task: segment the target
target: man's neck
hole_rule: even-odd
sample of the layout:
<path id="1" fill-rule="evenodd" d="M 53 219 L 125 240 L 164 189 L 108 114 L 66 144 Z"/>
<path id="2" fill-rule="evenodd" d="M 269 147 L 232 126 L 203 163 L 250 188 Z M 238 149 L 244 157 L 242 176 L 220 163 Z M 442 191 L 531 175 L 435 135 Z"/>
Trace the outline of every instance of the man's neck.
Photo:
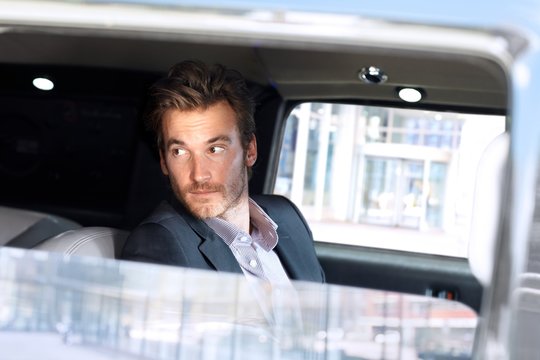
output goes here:
<path id="1" fill-rule="evenodd" d="M 249 198 L 246 194 L 237 205 L 229 209 L 223 214 L 218 217 L 234 225 L 243 231 L 249 234 L 250 232 L 250 221 L 249 202 Z"/>

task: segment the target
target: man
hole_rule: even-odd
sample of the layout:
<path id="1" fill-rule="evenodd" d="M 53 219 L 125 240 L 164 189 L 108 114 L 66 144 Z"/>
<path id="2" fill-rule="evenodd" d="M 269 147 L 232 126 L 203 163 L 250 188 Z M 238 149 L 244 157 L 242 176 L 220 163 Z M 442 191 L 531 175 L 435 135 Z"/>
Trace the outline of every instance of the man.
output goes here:
<path id="1" fill-rule="evenodd" d="M 255 137 L 254 104 L 244 80 L 239 73 L 217 65 L 210 67 L 200 62 L 186 61 L 172 67 L 167 76 L 150 88 L 147 118 L 148 124 L 156 133 L 162 171 L 169 179 L 176 199 L 171 203 L 163 203 L 131 233 L 120 256 L 125 259 L 213 270 L 243 273 L 249 278 L 260 278 L 273 283 L 283 283 L 290 279 L 324 282 L 324 275 L 314 251 L 312 236 L 307 224 L 297 208 L 286 198 L 273 195 L 248 196 L 248 179 L 257 157 L 257 142 Z"/>

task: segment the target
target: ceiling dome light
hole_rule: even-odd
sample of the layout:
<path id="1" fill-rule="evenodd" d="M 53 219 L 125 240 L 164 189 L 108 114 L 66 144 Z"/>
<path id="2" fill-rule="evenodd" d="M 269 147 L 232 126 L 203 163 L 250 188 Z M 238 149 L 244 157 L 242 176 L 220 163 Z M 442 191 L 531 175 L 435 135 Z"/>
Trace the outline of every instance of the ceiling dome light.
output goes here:
<path id="1" fill-rule="evenodd" d="M 53 89 L 54 87 L 54 83 L 49 79 L 41 77 L 37 77 L 39 78 L 35 78 L 32 82 L 35 87 L 40 90 L 47 91 L 49 91 Z"/>
<path id="2" fill-rule="evenodd" d="M 371 67 L 366 67 L 361 69 L 358 74 L 358 78 L 365 83 L 372 84 L 381 84 L 387 81 L 388 77 L 381 69 L 374 66 L 369 66 Z"/>
<path id="3" fill-rule="evenodd" d="M 423 96 L 421 91 L 417 89 L 411 88 L 403 88 L 398 91 L 398 95 L 402 100 L 407 102 L 414 103 L 419 102 L 422 98 Z"/>

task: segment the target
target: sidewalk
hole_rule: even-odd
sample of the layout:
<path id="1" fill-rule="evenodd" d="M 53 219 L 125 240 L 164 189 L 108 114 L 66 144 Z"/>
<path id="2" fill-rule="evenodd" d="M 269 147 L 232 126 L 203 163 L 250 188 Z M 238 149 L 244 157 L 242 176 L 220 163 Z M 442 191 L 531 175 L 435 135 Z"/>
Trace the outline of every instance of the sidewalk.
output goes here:
<path id="1" fill-rule="evenodd" d="M 465 239 L 460 239 L 457 235 L 447 234 L 440 230 L 433 230 L 421 231 L 413 229 L 362 224 L 356 224 L 344 222 L 321 222 L 310 220 L 309 223 L 316 241 L 380 248 L 431 254 L 460 257 L 467 257 L 468 253 L 468 246 Z"/>

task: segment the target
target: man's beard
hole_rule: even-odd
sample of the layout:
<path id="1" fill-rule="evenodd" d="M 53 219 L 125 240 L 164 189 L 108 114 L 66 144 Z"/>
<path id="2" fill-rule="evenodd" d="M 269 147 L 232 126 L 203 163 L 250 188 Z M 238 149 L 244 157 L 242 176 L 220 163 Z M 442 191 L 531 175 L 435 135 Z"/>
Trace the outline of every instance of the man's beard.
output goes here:
<path id="1" fill-rule="evenodd" d="M 235 207 L 241 202 L 243 193 L 247 189 L 246 170 L 246 166 L 240 166 L 239 171 L 235 174 L 231 174 L 236 180 L 231 183 L 228 189 L 225 185 L 208 183 L 193 183 L 182 189 L 178 187 L 178 185 L 174 178 L 170 178 L 171 186 L 176 197 L 193 216 L 199 219 L 205 219 L 215 217 L 222 217 L 230 209 Z M 220 193 L 222 200 L 212 204 L 207 199 L 188 200 L 189 193 L 195 191 L 210 191 Z"/>

